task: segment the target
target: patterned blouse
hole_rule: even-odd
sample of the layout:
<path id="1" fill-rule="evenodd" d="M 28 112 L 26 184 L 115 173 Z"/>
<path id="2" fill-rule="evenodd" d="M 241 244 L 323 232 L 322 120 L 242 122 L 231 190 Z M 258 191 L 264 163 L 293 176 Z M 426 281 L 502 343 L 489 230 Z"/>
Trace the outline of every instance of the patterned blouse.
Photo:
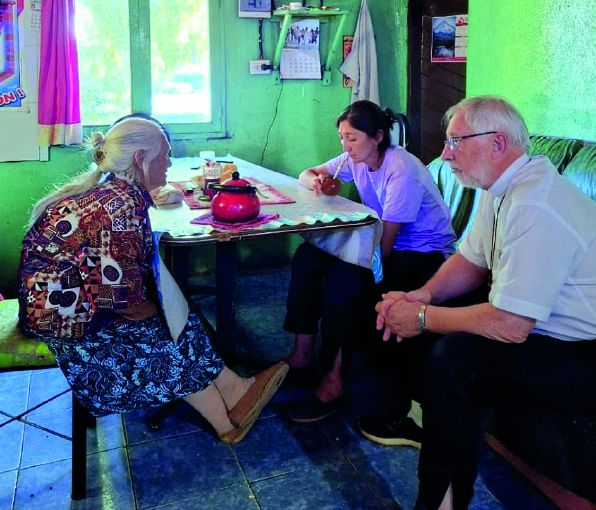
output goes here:
<path id="1" fill-rule="evenodd" d="M 76 198 L 68 198 L 53 206 L 37 220 L 24 239 L 19 270 L 20 323 L 26 333 L 59 338 L 78 338 L 84 335 L 96 319 L 116 320 L 117 315 L 103 312 L 111 312 L 140 304 L 146 299 L 145 282 L 150 275 L 153 249 L 148 209 L 153 203 L 149 193 L 138 182 L 130 183 L 110 174 L 102 183 Z"/>

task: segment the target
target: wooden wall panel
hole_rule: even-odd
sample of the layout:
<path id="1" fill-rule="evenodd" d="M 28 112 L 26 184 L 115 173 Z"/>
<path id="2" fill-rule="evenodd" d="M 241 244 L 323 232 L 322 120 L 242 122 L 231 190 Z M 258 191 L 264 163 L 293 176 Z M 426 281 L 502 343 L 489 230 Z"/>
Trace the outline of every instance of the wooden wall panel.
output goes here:
<path id="1" fill-rule="evenodd" d="M 421 7 L 419 4 L 420 0 L 409 0 L 413 15 L 409 18 L 411 36 L 416 37 L 410 44 L 411 71 L 410 78 L 410 107 L 409 111 L 413 128 L 411 150 L 418 155 L 425 164 L 441 154 L 443 148 L 444 132 L 441 122 L 445 111 L 465 97 L 466 63 L 430 63 L 432 36 L 432 17 L 465 14 L 468 8 L 468 0 L 423 0 Z"/>

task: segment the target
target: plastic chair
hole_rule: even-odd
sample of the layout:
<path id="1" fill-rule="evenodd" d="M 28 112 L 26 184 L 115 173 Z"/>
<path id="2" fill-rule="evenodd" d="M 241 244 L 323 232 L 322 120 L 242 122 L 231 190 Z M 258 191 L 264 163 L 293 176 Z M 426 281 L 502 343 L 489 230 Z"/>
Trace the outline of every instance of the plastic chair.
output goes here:
<path id="1" fill-rule="evenodd" d="M 411 134 L 409 122 L 407 118 L 404 114 L 400 113 L 396 115 L 396 120 L 390 132 L 391 136 L 391 140 L 393 144 L 402 146 L 406 151 L 409 147 Z"/>
<path id="2" fill-rule="evenodd" d="M 18 301 L 14 299 L 0 300 L 0 372 L 19 370 L 28 370 L 41 369 L 56 366 L 55 358 L 44 343 L 27 337 L 22 334 L 18 326 Z M 97 422 L 78 401 L 73 393 L 72 398 L 72 438 L 66 437 L 72 444 L 72 481 L 71 498 L 76 501 L 86 497 L 86 429 L 94 427 Z M 19 421 L 27 425 L 34 426 L 54 435 L 64 437 L 63 435 L 29 421 L 25 418 L 27 414 L 60 396 L 65 393 L 62 392 L 16 416 L 0 410 L 0 414 L 10 418 L 7 422 L 0 424 L 0 428 L 14 421 Z"/>

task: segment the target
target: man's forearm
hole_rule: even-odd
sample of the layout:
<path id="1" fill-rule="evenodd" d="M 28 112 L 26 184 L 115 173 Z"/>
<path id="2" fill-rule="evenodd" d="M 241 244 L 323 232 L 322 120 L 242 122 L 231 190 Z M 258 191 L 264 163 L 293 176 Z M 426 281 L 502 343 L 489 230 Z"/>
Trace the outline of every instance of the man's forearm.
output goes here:
<path id="1" fill-rule="evenodd" d="M 425 326 L 427 330 L 438 333 L 445 334 L 456 332 L 466 332 L 486 337 L 493 340 L 509 343 L 520 343 L 524 341 L 535 325 L 536 320 L 498 309 L 488 302 L 467 307 L 455 308 L 432 306 L 427 307 L 425 315 Z"/>
<path id="2" fill-rule="evenodd" d="M 430 293 L 431 297 L 431 304 L 439 304 L 449 299 L 457 297 L 472 291 L 481 285 L 486 279 L 488 271 L 484 268 L 477 266 L 466 259 L 458 253 L 452 256 L 441 266 L 437 272 L 422 288 Z"/>

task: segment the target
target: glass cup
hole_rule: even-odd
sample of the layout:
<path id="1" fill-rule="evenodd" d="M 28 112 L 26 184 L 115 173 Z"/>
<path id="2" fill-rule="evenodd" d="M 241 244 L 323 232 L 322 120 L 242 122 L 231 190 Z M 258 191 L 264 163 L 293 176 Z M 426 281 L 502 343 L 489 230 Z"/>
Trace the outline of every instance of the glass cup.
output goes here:
<path id="1" fill-rule="evenodd" d="M 203 191 L 203 195 L 208 196 L 212 199 L 213 192 L 209 188 L 209 183 L 219 183 L 221 179 L 222 173 L 222 164 L 216 161 L 206 160 L 203 166 L 204 186 Z"/>

